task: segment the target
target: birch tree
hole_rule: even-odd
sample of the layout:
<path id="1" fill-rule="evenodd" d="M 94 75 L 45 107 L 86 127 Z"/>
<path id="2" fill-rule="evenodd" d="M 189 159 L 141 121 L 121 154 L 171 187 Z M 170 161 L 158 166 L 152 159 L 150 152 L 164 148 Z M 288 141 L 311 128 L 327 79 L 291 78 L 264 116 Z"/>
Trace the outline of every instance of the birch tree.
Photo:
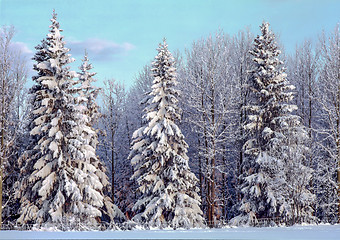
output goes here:
<path id="1" fill-rule="evenodd" d="M 185 111 L 187 115 L 187 120 L 191 125 L 193 133 L 197 136 L 195 145 L 198 152 L 197 158 L 198 162 L 201 195 L 205 209 L 208 224 L 211 228 L 215 225 L 216 207 L 219 201 L 216 187 L 217 181 L 217 175 L 224 171 L 225 163 L 222 163 L 222 156 L 224 152 L 224 148 L 223 144 L 226 140 L 226 133 L 231 129 L 227 127 L 228 110 L 232 109 L 231 105 L 235 102 L 231 100 L 232 95 L 228 91 L 233 91 L 227 81 L 230 72 L 229 59 L 230 56 L 228 47 L 229 37 L 223 34 L 218 33 L 215 38 L 211 37 L 193 43 L 192 48 L 187 51 L 186 61 L 185 77 L 181 77 L 186 80 L 181 87 L 187 107 Z M 215 169 L 219 169 L 217 173 Z"/>
<path id="2" fill-rule="evenodd" d="M 110 164 L 111 176 L 111 197 L 113 202 L 116 189 L 115 176 L 118 157 L 118 149 L 120 149 L 119 142 L 123 140 L 118 138 L 121 136 L 117 136 L 117 131 L 119 130 L 119 126 L 124 119 L 124 107 L 126 95 L 126 91 L 123 85 L 115 80 L 111 79 L 104 82 L 104 92 L 103 97 L 104 109 L 103 107 L 104 115 L 104 121 L 103 125 L 106 136 L 105 149 L 105 156 Z"/>
<path id="3" fill-rule="evenodd" d="M 243 146 L 246 140 L 246 132 L 244 128 L 244 124 L 247 119 L 247 113 L 246 108 L 249 95 L 248 79 L 250 74 L 248 70 L 252 68 L 253 62 L 249 51 L 251 50 L 252 44 L 254 38 L 252 33 L 248 29 L 241 31 L 233 37 L 231 45 L 231 57 L 230 62 L 231 66 L 231 70 L 230 78 L 224 81 L 229 81 L 233 92 L 228 94 L 233 94 L 231 100 L 235 101 L 234 106 L 235 109 L 228 114 L 231 115 L 235 115 L 232 118 L 235 123 L 228 132 L 228 140 L 229 144 L 225 147 L 228 151 L 224 154 L 224 158 L 229 161 L 227 175 L 224 179 L 228 179 L 227 187 L 228 191 L 224 195 L 227 199 L 225 200 L 226 204 L 225 208 L 228 213 L 226 217 L 228 220 L 237 215 L 238 207 L 237 207 L 241 200 L 242 196 L 239 177 L 242 173 L 242 166 L 244 159 L 244 155 Z"/>
<path id="4" fill-rule="evenodd" d="M 317 216 L 323 221 L 335 222 L 339 221 L 340 211 L 340 169 L 340 90 L 340 46 L 339 23 L 332 33 L 328 35 L 324 33 L 320 38 L 321 64 L 320 75 L 318 81 L 317 102 L 319 103 L 318 108 L 321 110 L 319 114 L 316 123 L 318 125 L 317 132 L 317 139 L 320 152 L 316 164 L 316 184 L 317 206 Z"/>
<path id="5" fill-rule="evenodd" d="M 21 150 L 17 144 L 20 140 L 20 135 L 18 134 L 22 131 L 23 117 L 22 119 L 24 99 L 22 97 L 23 88 L 26 81 L 27 68 L 26 61 L 21 54 L 20 50 L 14 49 L 12 43 L 13 45 L 14 28 L 12 27 L 4 26 L 0 28 L 0 114 L 0 230 L 2 222 L 6 222 L 13 221 L 13 217 L 16 213 L 17 203 L 13 198 L 14 184 L 18 179 L 18 168 L 17 157 Z"/>
<path id="6" fill-rule="evenodd" d="M 305 41 L 303 45 L 297 47 L 295 54 L 290 60 L 289 67 L 290 78 L 292 83 L 296 86 L 298 94 L 295 99 L 296 104 L 298 108 L 297 114 L 300 116 L 303 121 L 303 123 L 306 127 L 308 129 L 309 137 L 312 138 L 312 132 L 313 128 L 312 124 L 314 121 L 314 113 L 316 106 L 315 100 L 316 98 L 317 83 L 316 83 L 318 74 L 319 66 L 319 51 L 314 49 L 311 41 Z"/>

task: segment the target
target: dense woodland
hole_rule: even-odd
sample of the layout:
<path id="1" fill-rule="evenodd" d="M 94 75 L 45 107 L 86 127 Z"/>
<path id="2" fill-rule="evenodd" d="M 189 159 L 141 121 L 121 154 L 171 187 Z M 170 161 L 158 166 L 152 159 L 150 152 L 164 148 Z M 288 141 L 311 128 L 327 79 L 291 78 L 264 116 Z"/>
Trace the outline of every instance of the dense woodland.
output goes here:
<path id="1" fill-rule="evenodd" d="M 65 42 L 55 13 L 53 13 L 49 33 L 35 48 L 33 86 L 26 90 L 28 62 L 19 51 L 12 48 L 14 31 L 12 27 L 2 26 L 0 34 L 0 152 L 0 223 L 9 226 L 55 227 L 66 229 L 98 229 L 98 227 L 131 229 L 138 226 L 146 228 L 168 228 L 219 227 L 225 225 L 246 225 L 257 226 L 281 224 L 290 225 L 302 223 L 338 223 L 340 218 L 340 47 L 339 23 L 332 32 L 321 32 L 313 41 L 308 40 L 296 47 L 295 53 L 288 55 L 267 22 L 263 22 L 258 32 L 254 33 L 246 29 L 232 36 L 221 31 L 193 42 L 189 49 L 171 55 L 165 39 L 161 42 L 151 63 L 146 65 L 136 78 L 133 86 L 128 89 L 117 79 L 107 79 L 102 88 L 94 87 L 96 77 L 86 51 L 77 71 L 72 71 L 68 64 L 74 61 Z"/>

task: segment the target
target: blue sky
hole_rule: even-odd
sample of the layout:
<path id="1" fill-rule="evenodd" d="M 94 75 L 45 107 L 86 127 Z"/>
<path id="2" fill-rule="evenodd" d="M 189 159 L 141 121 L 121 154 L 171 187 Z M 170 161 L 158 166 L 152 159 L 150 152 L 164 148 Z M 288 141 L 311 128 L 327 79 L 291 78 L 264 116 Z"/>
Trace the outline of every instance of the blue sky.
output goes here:
<path id="1" fill-rule="evenodd" d="M 73 57 L 77 59 L 75 66 L 79 65 L 85 47 L 88 52 L 100 82 L 108 78 L 114 78 L 123 82 L 127 86 L 131 85 L 135 77 L 145 64 L 149 63 L 156 54 L 156 49 L 163 36 L 167 38 L 170 50 L 183 50 L 190 47 L 193 41 L 212 34 L 220 29 L 231 35 L 248 26 L 256 35 L 259 31 L 258 26 L 265 20 L 270 22 L 273 31 L 280 35 L 281 41 L 288 52 L 293 52 L 296 44 L 302 43 L 306 39 L 315 39 L 322 30 L 331 31 L 340 20 L 340 1 L 336 0 L 90 0 L 0 0 L 0 25 L 14 25 L 17 32 L 14 40 L 17 47 L 21 47 L 28 57 L 33 54 L 34 48 L 48 32 L 49 21 L 53 8 L 56 10 L 61 27 L 64 31 L 65 39 Z"/>

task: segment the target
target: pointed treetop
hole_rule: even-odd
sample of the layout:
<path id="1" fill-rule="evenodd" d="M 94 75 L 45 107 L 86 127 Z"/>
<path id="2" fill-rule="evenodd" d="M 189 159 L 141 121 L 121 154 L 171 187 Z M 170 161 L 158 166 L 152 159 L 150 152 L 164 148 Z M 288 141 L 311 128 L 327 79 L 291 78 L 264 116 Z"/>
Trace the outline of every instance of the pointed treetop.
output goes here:
<path id="1" fill-rule="evenodd" d="M 84 79 L 91 80 L 88 78 L 90 78 L 97 74 L 95 72 L 89 73 L 91 72 L 87 72 L 93 68 L 91 63 L 89 63 L 88 52 L 87 54 L 86 48 L 84 54 L 84 59 L 82 59 L 82 64 L 79 68 L 81 71 L 80 76 L 81 74 L 81 80 L 86 80 Z M 92 80 L 91 82 L 95 81 L 94 79 L 90 79 Z"/>
<path id="2" fill-rule="evenodd" d="M 254 40 L 254 44 L 253 49 L 249 53 L 255 57 L 253 60 L 258 64 L 263 66 L 268 64 L 268 61 L 264 61 L 264 59 L 270 58 L 271 60 L 272 65 L 280 65 L 281 61 L 277 58 L 280 54 L 281 52 L 277 43 L 275 34 L 271 31 L 269 27 L 270 25 L 269 23 L 264 21 L 260 26 L 261 34 L 257 36 Z"/>
<path id="3" fill-rule="evenodd" d="M 162 79 L 165 78 L 174 79 L 173 84 L 176 84 L 175 78 L 176 76 L 175 70 L 176 72 L 175 65 L 175 61 L 171 53 L 168 49 L 168 45 L 165 38 L 164 38 L 162 43 L 160 43 L 158 48 L 157 49 L 158 53 L 155 58 L 155 59 L 152 63 L 153 68 L 151 70 L 153 73 L 153 77 L 159 77 L 154 80 L 158 79 Z"/>
<path id="4" fill-rule="evenodd" d="M 159 47 L 157 49 L 158 52 L 164 52 L 165 54 L 166 55 L 171 57 L 172 59 L 172 54 L 170 53 L 168 49 L 168 45 L 165 36 L 163 39 L 163 42 L 159 43 Z M 159 57 L 159 53 L 157 57 L 156 55 L 156 58 Z"/>
<path id="5" fill-rule="evenodd" d="M 84 61 L 88 61 L 88 53 L 86 49 L 84 51 Z"/>
<path id="6" fill-rule="evenodd" d="M 165 36 L 163 39 L 163 45 L 166 49 L 168 46 Z M 162 46 L 161 42 L 159 45 L 160 46 Z"/>
<path id="7" fill-rule="evenodd" d="M 270 31 L 271 32 L 269 28 L 270 24 L 268 22 L 264 21 L 263 20 L 261 27 L 260 25 L 261 32 L 263 36 L 267 35 Z"/>
<path id="8" fill-rule="evenodd" d="M 59 26 L 59 22 L 57 20 L 57 12 L 56 14 L 55 9 L 53 9 L 52 17 L 53 18 L 49 20 L 52 22 L 52 26 L 51 24 L 50 28 L 55 28 L 59 29 L 60 32 L 64 31 L 58 28 L 61 26 Z"/>

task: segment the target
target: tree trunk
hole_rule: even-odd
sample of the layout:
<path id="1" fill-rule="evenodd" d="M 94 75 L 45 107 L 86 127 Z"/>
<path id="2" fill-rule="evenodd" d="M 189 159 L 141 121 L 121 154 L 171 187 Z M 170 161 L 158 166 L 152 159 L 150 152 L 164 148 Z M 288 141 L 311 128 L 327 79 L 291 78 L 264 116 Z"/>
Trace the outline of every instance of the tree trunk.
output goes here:
<path id="1" fill-rule="evenodd" d="M 200 153 L 198 157 L 199 159 L 199 180 L 200 192 L 202 204 L 203 206 L 203 180 L 202 165 L 202 159 Z M 199 149 L 201 145 L 199 137 L 198 139 L 197 137 L 198 143 Z"/>
<path id="2" fill-rule="evenodd" d="M 211 214 L 211 220 L 209 226 L 210 228 L 214 227 L 214 222 L 215 202 L 215 175 L 216 155 L 216 145 L 215 138 L 216 134 L 216 130 L 214 127 L 214 132 L 212 142 L 212 148 L 213 152 L 211 162 L 211 175 L 209 181 L 210 179 L 210 200 L 211 210 L 210 208 Z M 214 92 L 214 88 L 212 88 L 212 97 L 211 118 L 212 122 L 211 124 L 215 125 L 215 104 L 214 100 L 215 100 Z"/>
<path id="3" fill-rule="evenodd" d="M 337 113 L 336 128 L 337 134 L 336 138 L 337 156 L 337 185 L 338 203 L 338 223 L 340 223 L 340 89 L 338 89 L 337 98 Z M 340 75 L 339 78 L 340 80 Z"/>
<path id="4" fill-rule="evenodd" d="M 2 203 L 3 185 L 3 166 L 4 160 L 3 162 L 4 152 L 4 131 L 3 126 L 2 124 L 1 137 L 1 144 L 0 161 L 0 231 L 2 228 Z"/>
<path id="5" fill-rule="evenodd" d="M 228 219 L 227 218 L 227 193 L 226 188 L 227 190 L 226 181 L 227 183 L 226 178 L 224 171 L 223 173 L 222 171 L 222 196 L 223 202 L 222 215 L 224 220 Z M 225 162 L 225 160 L 222 161 Z"/>
<path id="6" fill-rule="evenodd" d="M 236 169 L 237 175 L 236 180 L 237 188 L 239 189 L 240 184 L 241 184 L 240 180 L 240 176 L 243 174 L 242 170 L 243 158 L 243 154 L 244 136 L 244 130 L 243 132 L 244 124 L 244 113 L 243 106 L 244 108 L 244 103 L 242 103 L 240 107 L 240 123 L 239 121 L 240 126 L 238 127 L 240 127 L 239 152 L 239 159 L 237 163 L 237 171 Z M 242 194 L 240 190 L 239 191 L 238 189 L 237 194 L 236 200 L 241 201 L 242 197 Z"/>
<path id="7" fill-rule="evenodd" d="M 309 75 L 309 84 L 308 88 L 309 86 L 308 92 L 309 90 L 309 117 L 308 121 L 309 133 L 309 137 L 311 140 L 312 136 L 312 93 L 313 95 L 312 90 L 312 77 L 310 72 Z"/>
<path id="8" fill-rule="evenodd" d="M 210 172 L 208 172 L 206 178 L 205 177 L 207 190 L 206 197 L 207 208 L 208 222 L 208 226 L 210 226 L 211 220 L 211 189 L 211 177 Z M 206 158 L 206 167 L 207 167 L 211 166 L 209 164 L 208 150 L 206 134 L 205 132 L 205 140 Z M 210 171 L 209 168 L 208 171 Z"/>
<path id="9" fill-rule="evenodd" d="M 215 157 L 216 152 L 215 141 L 213 141 L 213 156 L 211 160 L 211 168 L 210 185 L 210 198 L 211 210 L 210 208 L 211 214 L 211 219 L 209 227 L 214 227 L 214 221 L 215 203 L 215 167 L 216 161 Z"/>
<path id="10" fill-rule="evenodd" d="M 1 123 L 1 134 L 0 159 L 0 231 L 2 228 L 2 213 L 3 205 L 2 207 L 3 185 L 3 179 L 4 159 L 5 155 L 4 143 L 4 137 L 5 133 L 4 129 L 5 119 L 5 112 L 4 108 L 5 104 L 5 98 L 4 96 L 5 92 L 3 92 L 2 91 L 2 95 L 1 118 L 2 116 Z M 2 90 L 4 91 L 5 87 L 5 81 L 6 80 L 2 79 Z"/>
<path id="11" fill-rule="evenodd" d="M 337 115 L 338 113 L 337 120 L 337 137 L 336 141 L 337 149 L 337 185 L 338 203 L 338 223 L 340 223 L 340 86 L 338 86 L 337 99 Z M 337 77 L 338 83 L 340 80 L 340 65 L 337 66 L 338 72 Z M 340 61 L 337 62 L 340 64 Z M 339 47 L 339 44 L 338 45 Z"/>
<path id="12" fill-rule="evenodd" d="M 205 178 L 206 194 L 205 198 L 208 223 L 208 227 L 211 220 L 211 216 L 210 191 L 210 174 L 209 172 L 204 175 L 206 175 Z M 204 143 L 204 149 L 205 153 L 204 155 L 206 162 L 206 169 L 209 165 L 208 146 L 207 132 L 206 123 L 206 119 L 205 117 L 206 113 L 203 113 L 203 121 L 204 127 L 203 131 Z M 204 93 L 202 93 L 201 100 L 201 108 L 204 109 Z M 202 194 L 203 196 L 203 191 Z"/>
<path id="13" fill-rule="evenodd" d="M 111 159 L 112 175 L 112 184 L 111 182 L 112 186 L 111 191 L 112 197 L 112 201 L 114 204 L 114 200 L 115 184 L 114 186 L 115 182 L 115 167 L 114 162 L 115 164 L 114 159 L 115 161 L 114 156 L 114 146 L 115 148 L 114 141 L 114 135 L 115 133 L 113 128 L 112 126 L 111 132 L 111 136 L 112 140 L 111 145 Z"/>

